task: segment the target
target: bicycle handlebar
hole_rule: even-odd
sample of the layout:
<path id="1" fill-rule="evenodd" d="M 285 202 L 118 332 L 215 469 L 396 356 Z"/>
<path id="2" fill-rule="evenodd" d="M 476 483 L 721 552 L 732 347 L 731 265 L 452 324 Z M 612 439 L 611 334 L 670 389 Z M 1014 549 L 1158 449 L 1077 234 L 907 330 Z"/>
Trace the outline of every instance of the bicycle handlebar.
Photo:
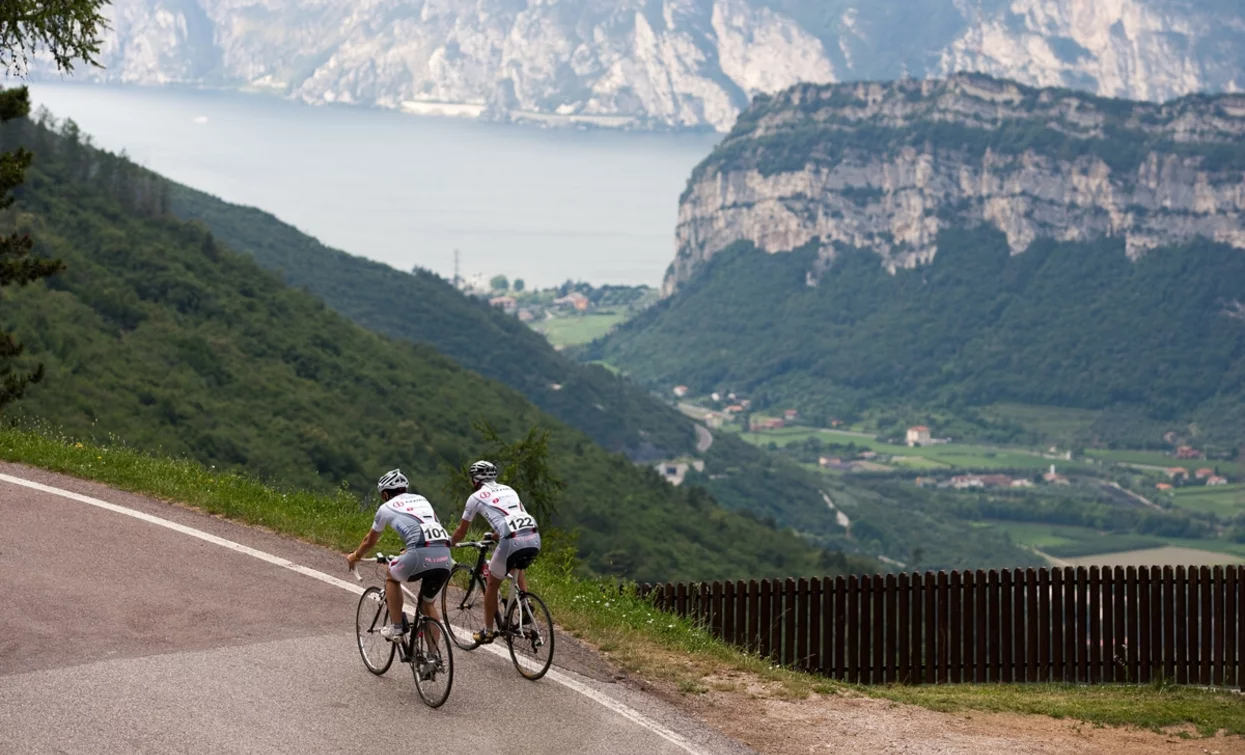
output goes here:
<path id="1" fill-rule="evenodd" d="M 392 557 L 386 555 L 382 553 L 377 553 L 373 558 L 367 560 L 373 560 L 379 564 L 388 564 Z M 354 575 L 359 582 L 364 581 L 363 578 L 358 569 L 358 563 L 365 559 L 361 559 L 355 563 L 351 570 Z"/>
<path id="2" fill-rule="evenodd" d="M 455 547 L 464 548 L 473 548 L 479 550 L 484 550 L 495 545 L 495 541 L 489 540 L 481 540 L 479 541 L 467 541 L 461 542 Z"/>

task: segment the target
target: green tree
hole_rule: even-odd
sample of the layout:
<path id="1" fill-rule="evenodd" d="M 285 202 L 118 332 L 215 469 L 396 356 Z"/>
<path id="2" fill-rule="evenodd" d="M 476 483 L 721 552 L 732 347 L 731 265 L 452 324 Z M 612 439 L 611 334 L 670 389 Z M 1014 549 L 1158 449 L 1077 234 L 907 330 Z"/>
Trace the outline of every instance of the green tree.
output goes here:
<path id="1" fill-rule="evenodd" d="M 30 55 L 46 51 L 61 71 L 70 71 L 76 59 L 97 66 L 95 58 L 106 23 L 101 13 L 105 0 L 8 0 L 0 5 L 0 62 L 10 74 L 25 74 Z M 64 268 L 60 260 L 32 258 L 33 242 L 29 234 L 14 232 L 0 239 L 0 288 L 14 284 L 21 286 L 56 273 Z M 43 371 L 41 364 L 28 371 L 17 368 L 16 361 L 23 351 L 22 345 L 9 332 L 0 332 L 0 408 L 20 398 L 27 386 L 42 379 Z M 11 191 L 21 184 L 33 159 L 32 153 L 22 147 L 15 151 L 0 154 L 0 208 L 8 208 L 14 201 Z M 29 91 L 24 86 L 0 91 L 0 124 L 30 115 Z"/>
<path id="2" fill-rule="evenodd" d="M 548 521 L 557 511 L 558 499 L 566 484 L 550 467 L 550 431 L 541 427 L 531 427 L 523 438 L 510 442 L 506 441 L 488 421 L 480 420 L 473 424 L 484 445 L 482 456 L 498 466 L 498 481 L 513 487 L 522 497 L 525 505 L 540 521 Z M 450 469 L 445 491 L 452 501 L 462 502 L 475 490 L 467 470 L 473 459 Z"/>
<path id="3" fill-rule="evenodd" d="M 509 289 L 509 283 L 508 278 L 504 275 L 497 275 L 490 279 L 490 286 L 492 290 L 499 290 L 503 291 Z"/>
<path id="4" fill-rule="evenodd" d="M 513 290 L 516 292 L 523 292 L 526 288 L 524 279 L 518 278 L 513 283 Z"/>

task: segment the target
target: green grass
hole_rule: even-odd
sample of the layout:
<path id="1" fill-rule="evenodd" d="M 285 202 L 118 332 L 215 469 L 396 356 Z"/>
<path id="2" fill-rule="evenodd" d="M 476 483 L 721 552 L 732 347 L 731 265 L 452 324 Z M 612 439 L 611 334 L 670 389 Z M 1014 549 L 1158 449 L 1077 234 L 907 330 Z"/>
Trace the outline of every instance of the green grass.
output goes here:
<path id="1" fill-rule="evenodd" d="M 1235 476 L 1240 473 L 1239 463 L 1202 459 L 1182 460 L 1158 451 L 1132 450 L 1086 449 L 1084 454 L 1089 457 L 1112 463 L 1170 468 L 1180 467 L 1193 471 L 1203 468 L 1218 468 L 1222 473 Z"/>
<path id="2" fill-rule="evenodd" d="M 1150 728 L 1190 725 L 1202 736 L 1221 731 L 1245 736 L 1245 710 L 1238 696 L 1229 693 L 1160 687 L 1017 685 L 957 685 L 933 687 L 854 687 L 778 668 L 720 642 L 689 621 L 659 611 L 629 588 L 609 579 L 584 578 L 579 572 L 572 546 L 564 537 L 551 532 L 544 553 L 528 573 L 534 589 L 547 601 L 561 629 L 590 643 L 623 668 L 648 679 L 666 682 L 686 695 L 702 694 L 712 685 L 711 676 L 743 673 L 764 682 L 765 694 L 799 701 L 814 691 L 831 695 L 848 690 L 943 711 L 976 710 L 1038 714 L 1079 719 L 1096 724 Z M 115 487 L 187 504 L 209 513 L 255 525 L 341 551 L 354 547 L 369 527 L 372 515 L 352 495 L 274 489 L 242 475 L 222 472 L 191 461 L 144 454 L 125 447 L 83 444 L 54 433 L 0 427 L 0 458 L 102 482 Z M 378 547 L 391 549 L 398 543 L 389 532 Z"/>
<path id="3" fill-rule="evenodd" d="M 1245 512 L 1245 485 L 1236 484 L 1216 487 L 1201 486 L 1178 488 L 1172 491 L 1172 499 L 1177 506 L 1193 511 L 1213 514 L 1229 519 Z"/>
<path id="4" fill-rule="evenodd" d="M 1073 558 L 1099 554 L 1145 549 L 1165 545 L 1172 541 L 1142 535 L 1101 533 L 1085 527 L 1036 523 L 992 521 L 990 525 L 1007 533 L 1014 542 L 1040 550 L 1056 558 Z M 1217 551 L 1221 541 L 1201 541 L 1200 549 Z"/>
<path id="5" fill-rule="evenodd" d="M 570 315 L 543 320 L 532 324 L 533 328 L 544 335 L 556 347 L 567 347 L 588 343 L 607 333 L 615 326 L 629 318 L 626 314 L 613 311 L 605 311 L 596 313 L 580 315 Z"/>
<path id="6" fill-rule="evenodd" d="M 999 684 L 995 685 L 943 685 L 931 687 L 887 687 L 869 691 L 872 695 L 945 712 L 968 710 L 1038 714 L 1078 720 L 1097 725 L 1128 726 L 1159 731 L 1170 727 L 1191 726 L 1202 736 L 1211 736 L 1220 731 L 1236 736 L 1245 735 L 1245 702 L 1237 695 L 1191 688 L 1157 684 L 1139 687 L 1108 685 L 1085 686 L 1045 684 Z"/>

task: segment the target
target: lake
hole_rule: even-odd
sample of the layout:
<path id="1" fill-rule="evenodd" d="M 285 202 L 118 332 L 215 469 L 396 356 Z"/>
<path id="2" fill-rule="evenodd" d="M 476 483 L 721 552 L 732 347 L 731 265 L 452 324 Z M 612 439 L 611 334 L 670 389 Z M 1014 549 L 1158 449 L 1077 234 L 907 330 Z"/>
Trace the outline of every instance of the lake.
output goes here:
<path id="1" fill-rule="evenodd" d="M 418 265 L 448 277 L 453 271 L 455 250 L 461 250 L 461 273 L 521 277 L 531 286 L 547 286 L 571 279 L 620 284 L 658 283 L 673 257 L 678 198 L 694 166 L 708 154 L 721 136 L 705 133 L 653 133 L 541 128 L 408 115 L 376 109 L 309 106 L 259 95 L 167 88 L 163 89 L 62 83 L 32 83 L 33 104 L 47 106 L 58 118 L 72 117 L 103 149 L 126 153 L 137 162 L 175 180 L 232 202 L 260 207 L 331 246 L 406 270 Z"/>

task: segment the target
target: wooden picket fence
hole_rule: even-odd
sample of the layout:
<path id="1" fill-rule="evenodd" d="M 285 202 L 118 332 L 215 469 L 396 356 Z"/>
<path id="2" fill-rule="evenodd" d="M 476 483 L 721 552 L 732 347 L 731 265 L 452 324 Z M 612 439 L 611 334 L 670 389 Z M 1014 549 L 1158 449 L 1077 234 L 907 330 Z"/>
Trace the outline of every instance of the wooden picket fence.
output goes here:
<path id="1" fill-rule="evenodd" d="M 1021 682 L 1147 683 L 1160 678 L 1185 684 L 1241 687 L 1245 674 L 1245 567 L 1082 567 L 872 575 L 829 578 L 645 585 L 640 588 L 659 608 L 692 618 L 723 640 L 787 666 L 850 682 L 875 683 Z"/>

